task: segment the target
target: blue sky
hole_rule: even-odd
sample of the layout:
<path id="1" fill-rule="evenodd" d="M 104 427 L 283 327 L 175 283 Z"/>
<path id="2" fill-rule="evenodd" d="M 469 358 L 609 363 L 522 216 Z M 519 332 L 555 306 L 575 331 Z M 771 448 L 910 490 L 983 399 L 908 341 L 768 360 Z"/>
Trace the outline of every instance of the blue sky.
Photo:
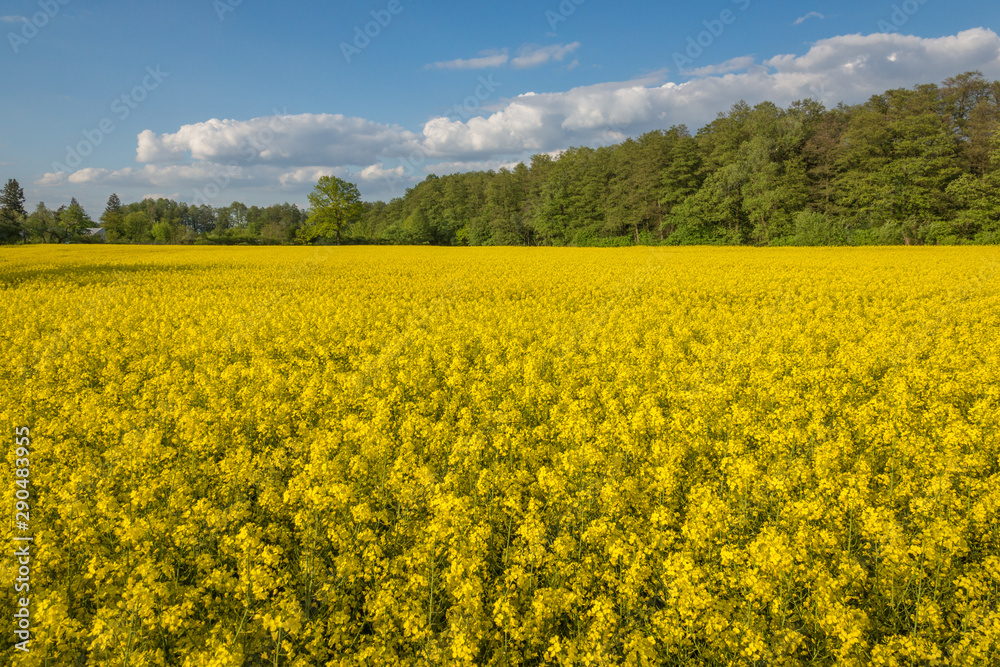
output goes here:
<path id="1" fill-rule="evenodd" d="M 907 87 L 975 69 L 1000 80 L 1000 10 L 995 5 L 964 0 L 910 0 L 906 2 L 717 0 L 703 3 L 588 0 L 436 2 L 425 0 L 367 0 L 360 2 L 217 0 L 144 1 L 4 0 L 0 5 L 0 179 L 17 178 L 25 189 L 30 209 L 40 200 L 54 208 L 76 196 L 96 219 L 112 191 L 131 202 L 151 195 L 222 206 L 238 199 L 249 204 L 304 203 L 319 176 L 333 174 L 356 182 L 366 200 L 392 198 L 430 174 L 500 167 L 577 145 L 606 145 L 649 130 L 685 123 L 694 131 L 741 99 L 785 104 L 810 96 L 831 105 L 860 102 L 888 88 Z"/>

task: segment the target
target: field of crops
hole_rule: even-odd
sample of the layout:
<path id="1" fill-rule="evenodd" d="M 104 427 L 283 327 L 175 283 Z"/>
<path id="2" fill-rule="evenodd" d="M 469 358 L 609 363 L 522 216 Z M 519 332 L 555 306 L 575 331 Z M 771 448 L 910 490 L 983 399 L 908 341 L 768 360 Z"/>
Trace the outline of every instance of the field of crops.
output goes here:
<path id="1" fill-rule="evenodd" d="M 4 588 L 2 664 L 139 666 L 336 665 L 990 665 L 1000 656 L 1000 253 L 988 248 L 799 249 L 667 249 L 147 248 L 51 246 L 0 249 L 0 419 L 5 437 L 0 493 L 9 511 L 0 576 Z M 15 428 L 30 428 L 30 653 L 15 650 L 17 558 Z"/>

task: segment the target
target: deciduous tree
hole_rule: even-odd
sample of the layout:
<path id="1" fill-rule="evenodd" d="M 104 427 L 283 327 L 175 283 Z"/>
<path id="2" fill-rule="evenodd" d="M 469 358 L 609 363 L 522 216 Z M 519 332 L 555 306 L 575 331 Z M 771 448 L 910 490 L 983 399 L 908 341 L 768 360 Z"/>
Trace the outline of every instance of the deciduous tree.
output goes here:
<path id="1" fill-rule="evenodd" d="M 323 176 L 308 197 L 312 208 L 306 223 L 299 231 L 299 238 L 307 242 L 312 242 L 319 238 L 335 238 L 338 245 L 340 245 L 343 230 L 350 224 L 358 220 L 364 212 L 357 186 L 334 176 Z"/>

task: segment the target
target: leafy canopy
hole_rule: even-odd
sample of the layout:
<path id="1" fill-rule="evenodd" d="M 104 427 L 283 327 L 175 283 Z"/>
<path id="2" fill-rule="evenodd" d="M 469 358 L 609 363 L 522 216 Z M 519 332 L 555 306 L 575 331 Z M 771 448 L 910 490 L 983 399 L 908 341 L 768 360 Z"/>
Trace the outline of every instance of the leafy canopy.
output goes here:
<path id="1" fill-rule="evenodd" d="M 357 186 L 334 176 L 323 176 L 308 197 L 311 205 L 311 213 L 305 224 L 298 234 L 307 243 L 319 238 L 336 238 L 338 245 L 341 240 L 341 233 L 344 228 L 360 219 L 365 210 Z"/>

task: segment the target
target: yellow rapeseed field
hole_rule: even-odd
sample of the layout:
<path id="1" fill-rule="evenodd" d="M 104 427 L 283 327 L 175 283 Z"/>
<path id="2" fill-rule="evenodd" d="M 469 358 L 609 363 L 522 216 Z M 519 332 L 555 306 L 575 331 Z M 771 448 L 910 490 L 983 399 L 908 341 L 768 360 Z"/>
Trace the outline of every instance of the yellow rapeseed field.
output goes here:
<path id="1" fill-rule="evenodd" d="M 1000 250 L 983 248 L 747 249 L 150 248 L 51 246 L 0 249 L 0 418 L 4 431 L 5 544 L 16 545 L 15 428 L 30 428 L 30 594 L 13 591 L 20 567 L 9 545 L 0 564 L 4 609 L 0 664 L 212 667 L 256 665 L 996 665 L 1000 651 Z M 13 617 L 21 596 L 30 595 L 31 652 L 16 650 Z"/>

